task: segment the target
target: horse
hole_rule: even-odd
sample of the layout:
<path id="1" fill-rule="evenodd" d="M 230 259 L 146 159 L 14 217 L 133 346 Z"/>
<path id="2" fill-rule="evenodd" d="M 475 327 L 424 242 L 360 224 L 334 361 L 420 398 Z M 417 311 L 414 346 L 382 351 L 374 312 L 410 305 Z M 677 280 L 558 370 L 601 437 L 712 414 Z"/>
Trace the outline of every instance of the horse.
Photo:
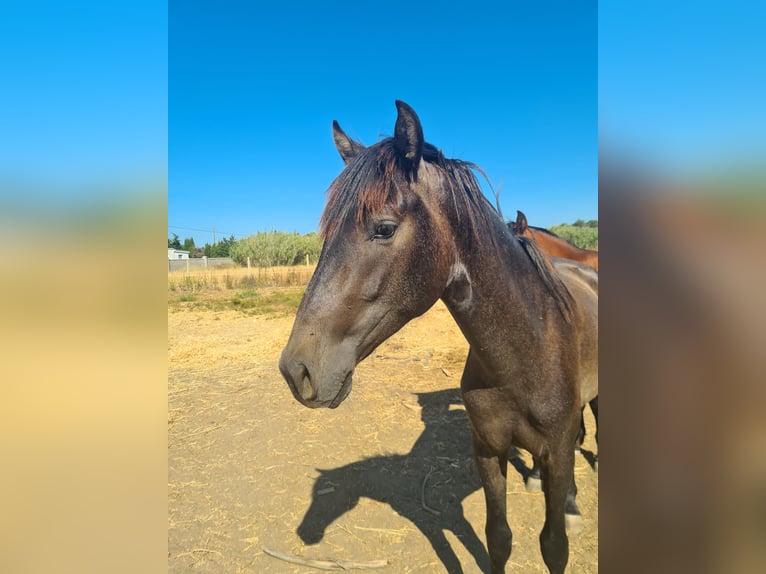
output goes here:
<path id="1" fill-rule="evenodd" d="M 527 237 L 536 241 L 540 249 L 549 256 L 562 258 L 580 262 L 598 271 L 598 251 L 579 248 L 558 236 L 550 230 L 540 227 L 528 226 L 526 216 L 521 211 L 517 210 L 517 220 L 508 224 L 515 235 Z"/>
<path id="2" fill-rule="evenodd" d="M 337 408 L 351 393 L 355 367 L 386 339 L 442 299 L 470 346 L 460 384 L 462 398 L 470 422 L 474 460 L 484 491 L 486 507 L 485 535 L 492 573 L 503 573 L 512 549 L 512 534 L 506 516 L 506 481 L 509 449 L 513 445 L 531 452 L 541 467 L 546 510 L 539 541 L 543 559 L 551 574 L 564 573 L 570 551 L 565 518 L 567 500 L 574 496 L 574 448 L 581 415 L 581 398 L 597 389 L 598 327 L 598 296 L 592 285 L 568 265 L 557 267 L 532 243 L 517 240 L 482 192 L 474 172 L 482 172 L 474 163 L 449 158 L 425 140 L 420 119 L 410 105 L 398 100 L 394 135 L 368 147 L 351 139 L 334 120 L 333 139 L 346 167 L 331 184 L 319 227 L 324 242 L 317 265 L 298 308 L 293 327 L 278 366 L 296 400 L 308 408 Z"/>
<path id="3" fill-rule="evenodd" d="M 514 235 L 526 238 L 535 242 L 541 251 L 552 258 L 565 259 L 579 262 L 598 271 L 598 251 L 583 249 L 573 245 L 546 228 L 529 226 L 525 214 L 517 209 L 517 217 L 515 222 L 508 222 L 508 226 Z M 539 491 L 541 488 L 539 468 L 536 463 L 526 477 L 526 486 L 528 491 Z M 598 428 L 598 396 L 585 399 L 589 404 Z M 585 435 L 584 422 L 581 418 L 581 426 L 577 441 L 576 448 L 582 445 Z M 598 290 L 598 279 L 596 275 L 591 281 L 594 285 L 594 289 Z M 594 459 L 593 465 L 597 468 L 597 459 Z M 599 432 L 596 429 L 596 440 Z M 581 273 L 588 273 L 581 269 Z"/>

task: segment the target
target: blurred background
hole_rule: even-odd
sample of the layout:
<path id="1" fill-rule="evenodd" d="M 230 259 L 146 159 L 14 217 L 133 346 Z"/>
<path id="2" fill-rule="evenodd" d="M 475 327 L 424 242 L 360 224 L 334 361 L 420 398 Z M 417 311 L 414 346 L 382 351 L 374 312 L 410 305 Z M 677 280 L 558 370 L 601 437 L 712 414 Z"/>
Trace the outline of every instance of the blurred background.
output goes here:
<path id="1" fill-rule="evenodd" d="M 766 568 L 766 420 L 766 360 L 763 352 L 766 280 L 766 162 L 763 57 L 760 29 L 766 10 L 750 3 L 642 3 L 638 7 L 599 2 L 599 201 L 603 281 L 600 286 L 602 429 L 600 436 L 600 566 L 607 572 L 760 572 Z"/>
<path id="2" fill-rule="evenodd" d="M 0 27 L 0 46 L 3 87 L 0 91 L 0 327 L 0 451 L 3 459 L 0 477 L 0 572 L 145 572 L 165 570 L 167 514 L 165 260 L 156 246 L 165 240 L 167 202 L 167 4 L 141 1 L 119 2 L 30 3 L 13 0 L 4 3 Z"/>

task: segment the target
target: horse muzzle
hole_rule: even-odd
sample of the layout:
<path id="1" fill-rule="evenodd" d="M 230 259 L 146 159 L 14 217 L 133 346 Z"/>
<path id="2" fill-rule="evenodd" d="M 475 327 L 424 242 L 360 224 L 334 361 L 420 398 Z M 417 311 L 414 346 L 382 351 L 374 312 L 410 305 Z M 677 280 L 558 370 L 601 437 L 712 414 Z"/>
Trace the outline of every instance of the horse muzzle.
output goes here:
<path id="1" fill-rule="evenodd" d="M 316 372 L 312 372 L 305 363 L 291 358 L 286 350 L 282 355 L 279 365 L 279 369 L 289 386 L 295 398 L 303 405 L 310 408 L 337 408 L 347 397 L 351 391 L 352 385 L 353 369 L 339 374 L 319 378 Z"/>

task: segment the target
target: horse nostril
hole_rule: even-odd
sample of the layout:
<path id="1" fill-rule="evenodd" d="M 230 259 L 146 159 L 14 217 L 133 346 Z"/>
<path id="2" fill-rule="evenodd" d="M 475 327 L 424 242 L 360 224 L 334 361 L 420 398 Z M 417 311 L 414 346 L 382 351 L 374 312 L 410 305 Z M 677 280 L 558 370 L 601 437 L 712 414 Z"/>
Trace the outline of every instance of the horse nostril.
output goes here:
<path id="1" fill-rule="evenodd" d="M 308 401 L 316 400 L 317 392 L 313 384 L 307 367 L 301 362 L 293 359 L 284 352 L 279 363 L 279 368 L 283 376 L 299 400 Z"/>
<path id="2" fill-rule="evenodd" d="M 295 379 L 297 390 L 303 399 L 309 401 L 316 399 L 317 393 L 316 389 L 312 383 L 309 372 L 305 365 L 300 365 L 300 368 Z"/>

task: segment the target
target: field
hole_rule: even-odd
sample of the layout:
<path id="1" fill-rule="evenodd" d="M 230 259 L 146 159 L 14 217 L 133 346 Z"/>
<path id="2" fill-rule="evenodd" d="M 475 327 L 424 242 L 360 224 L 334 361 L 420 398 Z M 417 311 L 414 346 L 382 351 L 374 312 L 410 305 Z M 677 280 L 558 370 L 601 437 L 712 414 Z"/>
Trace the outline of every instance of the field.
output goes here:
<path id="1" fill-rule="evenodd" d="M 336 410 L 307 410 L 294 399 L 276 367 L 310 270 L 304 267 L 269 271 L 223 270 L 187 277 L 182 272 L 169 275 L 168 304 L 168 572 L 251 573 L 298 573 L 319 571 L 270 556 L 264 549 L 304 559 L 361 562 L 388 561 L 378 572 L 404 573 L 481 572 L 489 568 L 484 542 L 484 499 L 472 460 L 468 422 L 457 390 L 467 345 L 441 302 L 384 343 L 356 369 L 351 396 Z M 510 461 L 508 477 L 509 520 L 514 536 L 509 572 L 545 572 L 537 539 L 544 518 L 543 494 L 525 492 L 522 476 L 532 462 L 526 453 Z M 584 528 L 570 537 L 570 573 L 592 573 L 598 570 L 598 479 L 583 455 L 577 455 L 575 468 Z M 585 450 L 595 451 L 592 416 L 587 412 Z"/>

